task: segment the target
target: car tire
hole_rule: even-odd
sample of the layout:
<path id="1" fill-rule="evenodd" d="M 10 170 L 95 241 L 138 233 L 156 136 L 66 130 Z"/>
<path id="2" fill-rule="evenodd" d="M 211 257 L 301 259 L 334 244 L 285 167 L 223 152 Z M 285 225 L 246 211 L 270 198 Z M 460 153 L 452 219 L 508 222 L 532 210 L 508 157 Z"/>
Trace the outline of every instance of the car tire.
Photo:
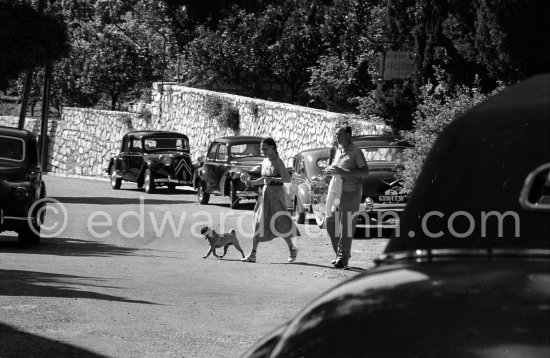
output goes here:
<path id="1" fill-rule="evenodd" d="M 117 178 L 116 174 L 116 170 L 114 164 L 110 169 L 110 181 L 112 188 L 116 190 L 120 189 L 122 181 L 122 179 L 121 178 Z"/>
<path id="2" fill-rule="evenodd" d="M 175 191 L 176 187 L 176 185 L 174 184 L 168 184 L 167 186 L 169 191 Z"/>
<path id="3" fill-rule="evenodd" d="M 293 218 L 294 217 L 297 224 L 305 224 L 306 214 L 305 212 L 298 212 L 297 209 L 297 196 L 294 201 L 294 205 L 292 213 Z"/>
<path id="4" fill-rule="evenodd" d="M 237 195 L 237 191 L 236 186 L 232 180 L 230 183 L 230 196 L 229 194 L 230 200 L 230 208 L 234 209 L 238 209 L 240 205 L 240 200 L 241 200 Z"/>
<path id="5" fill-rule="evenodd" d="M 150 194 L 155 192 L 155 187 L 154 176 L 150 169 L 146 169 L 144 176 L 144 188 L 145 192 Z"/>
<path id="6" fill-rule="evenodd" d="M 197 197 L 199 204 L 204 205 L 208 204 L 210 196 L 210 194 L 206 192 L 205 191 L 206 184 L 204 182 L 200 181 L 199 181 L 197 185 Z"/>

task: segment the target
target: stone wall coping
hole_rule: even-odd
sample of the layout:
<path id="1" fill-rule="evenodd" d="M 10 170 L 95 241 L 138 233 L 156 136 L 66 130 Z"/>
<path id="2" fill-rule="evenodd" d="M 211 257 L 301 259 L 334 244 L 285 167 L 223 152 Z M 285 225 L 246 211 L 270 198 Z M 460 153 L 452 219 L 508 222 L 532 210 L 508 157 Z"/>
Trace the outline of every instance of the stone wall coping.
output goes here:
<path id="1" fill-rule="evenodd" d="M 262 99 L 254 98 L 221 92 L 218 92 L 210 90 L 200 89 L 179 85 L 171 84 L 164 82 L 164 85 L 171 88 L 172 92 L 180 92 L 196 94 L 207 96 L 216 96 L 240 102 L 245 102 L 266 105 L 264 106 L 290 109 L 302 112 L 308 112 L 316 114 L 322 114 L 331 117 L 335 117 L 346 116 L 346 114 L 332 112 L 324 110 L 281 102 L 271 101 Z M 154 88 L 158 88 L 161 83 L 159 81 Z"/>

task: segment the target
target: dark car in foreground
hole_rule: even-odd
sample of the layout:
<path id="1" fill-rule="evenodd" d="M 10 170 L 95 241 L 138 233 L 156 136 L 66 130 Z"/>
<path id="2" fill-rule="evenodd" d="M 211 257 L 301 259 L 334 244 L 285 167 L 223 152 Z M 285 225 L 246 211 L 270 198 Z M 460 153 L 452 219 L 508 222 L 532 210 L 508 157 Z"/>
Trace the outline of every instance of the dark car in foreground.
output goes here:
<path id="1" fill-rule="evenodd" d="M 0 127 L 0 231 L 16 231 L 18 235 L 18 242 L 25 244 L 37 244 L 40 240 L 40 226 L 44 218 L 45 206 L 44 199 L 46 195 L 46 187 L 42 179 L 42 171 L 39 161 L 36 136 L 25 130 L 6 127 Z"/>
<path id="2" fill-rule="evenodd" d="M 260 145 L 263 138 L 255 136 L 229 136 L 216 139 L 209 146 L 206 157 L 200 167 L 196 170 L 193 181 L 193 185 L 197 192 L 198 200 L 200 204 L 208 204 L 211 195 L 215 195 L 228 196 L 231 208 L 237 208 L 242 199 L 255 199 L 258 195 L 258 188 L 246 188 L 244 184 L 240 179 L 241 174 L 247 173 L 253 179 L 261 176 L 261 164 L 264 158 L 263 154 L 260 149 Z"/>
<path id="3" fill-rule="evenodd" d="M 172 190 L 177 186 L 191 186 L 194 171 L 190 156 L 189 144 L 187 136 L 181 133 L 165 131 L 136 131 L 127 133 L 122 139 L 120 152 L 111 158 L 106 170 L 109 174 L 112 189 L 120 189 L 122 181 L 135 182 L 139 188 L 144 188 L 145 192 L 152 193 L 160 186 L 165 186 Z"/>
<path id="4" fill-rule="evenodd" d="M 403 191 L 401 182 L 396 177 L 397 170 L 401 167 L 405 157 L 406 148 L 410 147 L 400 137 L 389 134 L 381 135 L 364 135 L 352 137 L 354 144 L 362 150 L 369 167 L 369 175 L 363 179 L 362 200 L 360 218 L 363 224 L 379 223 L 387 221 L 389 226 L 394 226 L 405 207 L 409 194 Z M 324 177 L 323 173 L 328 164 L 329 148 L 316 148 L 300 152 L 293 159 L 294 169 L 292 179 L 291 192 L 297 223 L 304 223 L 306 211 L 315 213 L 319 225 L 323 225 L 325 218 L 325 211 L 326 191 L 330 177 Z"/>
<path id="5" fill-rule="evenodd" d="M 550 75 L 541 75 L 504 90 L 450 123 L 440 135 L 429 154 L 395 233 L 375 267 L 333 288 L 313 301 L 293 319 L 267 336 L 245 353 L 244 357 L 524 357 L 550 357 L 550 207 L 545 198 L 549 193 L 550 149 Z"/>

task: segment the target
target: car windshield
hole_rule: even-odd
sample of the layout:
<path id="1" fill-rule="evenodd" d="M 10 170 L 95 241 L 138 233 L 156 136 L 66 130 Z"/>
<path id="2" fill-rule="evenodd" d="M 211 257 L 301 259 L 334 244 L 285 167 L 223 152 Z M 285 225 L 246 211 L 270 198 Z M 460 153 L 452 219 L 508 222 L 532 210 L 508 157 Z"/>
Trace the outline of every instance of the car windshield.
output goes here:
<path id="1" fill-rule="evenodd" d="M 386 147 L 371 147 L 361 148 L 366 160 L 370 162 L 372 161 L 395 162 L 402 162 L 406 160 L 406 156 L 405 147 L 388 146 Z"/>
<path id="2" fill-rule="evenodd" d="M 189 149 L 187 139 L 180 137 L 176 137 L 174 138 L 148 138 L 144 140 L 144 145 L 145 151 L 164 150 L 175 150 L 180 151 Z"/>
<path id="3" fill-rule="evenodd" d="M 231 146 L 230 151 L 232 158 L 255 157 L 262 157 L 264 156 L 260 149 L 260 143 L 259 142 L 255 143 L 250 143 L 236 144 Z"/>
<path id="4" fill-rule="evenodd" d="M 6 136 L 0 136 L 0 159 L 5 159 L 15 161 L 23 161 L 25 154 L 25 148 L 23 139 Z"/>

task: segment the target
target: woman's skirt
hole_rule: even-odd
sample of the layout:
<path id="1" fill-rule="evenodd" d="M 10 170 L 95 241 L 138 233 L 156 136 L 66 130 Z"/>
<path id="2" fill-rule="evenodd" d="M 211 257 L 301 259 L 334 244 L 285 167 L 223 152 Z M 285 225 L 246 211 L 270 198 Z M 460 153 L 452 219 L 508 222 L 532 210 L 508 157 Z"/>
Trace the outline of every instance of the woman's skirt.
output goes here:
<path id="1" fill-rule="evenodd" d="M 254 210 L 255 216 L 255 229 L 254 238 L 261 242 L 269 241 L 276 237 L 280 237 L 284 238 L 294 236 L 299 236 L 298 230 L 287 210 L 286 203 L 286 194 L 283 186 L 273 186 L 265 185 L 262 190 L 259 196 Z"/>

